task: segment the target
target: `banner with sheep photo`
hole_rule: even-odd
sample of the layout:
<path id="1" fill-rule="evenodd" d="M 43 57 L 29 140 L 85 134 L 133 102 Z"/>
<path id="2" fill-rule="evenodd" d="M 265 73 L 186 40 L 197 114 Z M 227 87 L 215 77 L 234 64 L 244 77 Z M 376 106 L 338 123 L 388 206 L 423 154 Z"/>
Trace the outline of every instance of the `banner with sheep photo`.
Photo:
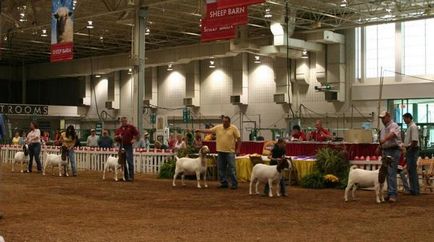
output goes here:
<path id="1" fill-rule="evenodd" d="M 52 9 L 51 36 L 51 62 L 55 62 L 71 60 L 73 59 L 73 32 L 74 27 L 73 18 L 74 14 L 73 9 L 73 0 L 52 0 Z"/>

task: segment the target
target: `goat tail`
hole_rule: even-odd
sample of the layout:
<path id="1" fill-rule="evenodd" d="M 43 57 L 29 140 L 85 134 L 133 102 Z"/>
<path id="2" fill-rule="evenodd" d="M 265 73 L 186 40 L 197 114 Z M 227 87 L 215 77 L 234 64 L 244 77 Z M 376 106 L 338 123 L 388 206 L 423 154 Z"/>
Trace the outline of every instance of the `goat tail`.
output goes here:
<path id="1" fill-rule="evenodd" d="M 179 158 L 176 154 L 175 156 L 175 160 L 178 161 L 179 159 Z"/>
<path id="2" fill-rule="evenodd" d="M 352 165 L 350 168 L 350 170 L 353 170 L 358 168 L 358 166 L 356 165 Z"/>

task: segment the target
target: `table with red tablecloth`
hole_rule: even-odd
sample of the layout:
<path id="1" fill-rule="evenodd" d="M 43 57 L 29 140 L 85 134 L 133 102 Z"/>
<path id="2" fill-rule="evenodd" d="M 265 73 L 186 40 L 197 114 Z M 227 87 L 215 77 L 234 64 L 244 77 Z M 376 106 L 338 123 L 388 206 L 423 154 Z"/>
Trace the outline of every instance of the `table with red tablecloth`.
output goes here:
<path id="1" fill-rule="evenodd" d="M 345 152 L 349 160 L 353 160 L 357 156 L 373 156 L 379 144 L 357 144 L 341 142 L 288 142 L 286 148 L 288 156 L 314 156 L 318 149 L 328 147 L 336 149 L 340 149 Z M 252 141 L 245 141 L 247 142 L 242 142 L 240 152 L 242 154 L 262 154 L 263 150 L 264 142 Z M 202 142 L 210 148 L 211 153 L 216 153 L 216 146 L 215 142 Z"/>

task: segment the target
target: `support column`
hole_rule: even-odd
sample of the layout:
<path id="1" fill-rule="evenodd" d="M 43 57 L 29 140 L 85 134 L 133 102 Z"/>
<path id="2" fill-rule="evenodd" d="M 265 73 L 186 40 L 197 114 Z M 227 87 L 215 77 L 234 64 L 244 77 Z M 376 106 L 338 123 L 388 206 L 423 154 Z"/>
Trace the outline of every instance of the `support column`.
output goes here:
<path id="1" fill-rule="evenodd" d="M 22 81 L 22 104 L 26 104 L 27 87 L 25 86 L 27 85 L 26 74 L 25 65 L 23 61 L 22 66 L 22 75 L 21 73 Z"/>
<path id="2" fill-rule="evenodd" d="M 144 125 L 143 122 L 143 114 L 145 87 L 145 39 L 146 19 L 148 11 L 147 8 L 141 7 L 137 10 L 135 23 L 134 44 L 134 54 L 135 66 L 137 71 L 134 76 L 133 97 L 133 108 L 132 121 L 137 127 L 140 132 L 143 132 Z"/>

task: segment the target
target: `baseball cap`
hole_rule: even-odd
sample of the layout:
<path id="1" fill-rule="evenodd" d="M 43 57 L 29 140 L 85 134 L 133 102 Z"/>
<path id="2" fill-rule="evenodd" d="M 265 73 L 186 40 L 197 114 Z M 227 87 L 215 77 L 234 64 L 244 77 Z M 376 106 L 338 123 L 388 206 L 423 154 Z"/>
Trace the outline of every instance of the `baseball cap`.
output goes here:
<path id="1" fill-rule="evenodd" d="M 92 132 L 96 132 L 96 130 L 94 129 L 89 130 Z"/>
<path id="2" fill-rule="evenodd" d="M 382 111 L 379 115 L 378 117 L 381 118 L 383 118 L 387 116 L 388 114 L 388 112 L 386 111 Z"/>

